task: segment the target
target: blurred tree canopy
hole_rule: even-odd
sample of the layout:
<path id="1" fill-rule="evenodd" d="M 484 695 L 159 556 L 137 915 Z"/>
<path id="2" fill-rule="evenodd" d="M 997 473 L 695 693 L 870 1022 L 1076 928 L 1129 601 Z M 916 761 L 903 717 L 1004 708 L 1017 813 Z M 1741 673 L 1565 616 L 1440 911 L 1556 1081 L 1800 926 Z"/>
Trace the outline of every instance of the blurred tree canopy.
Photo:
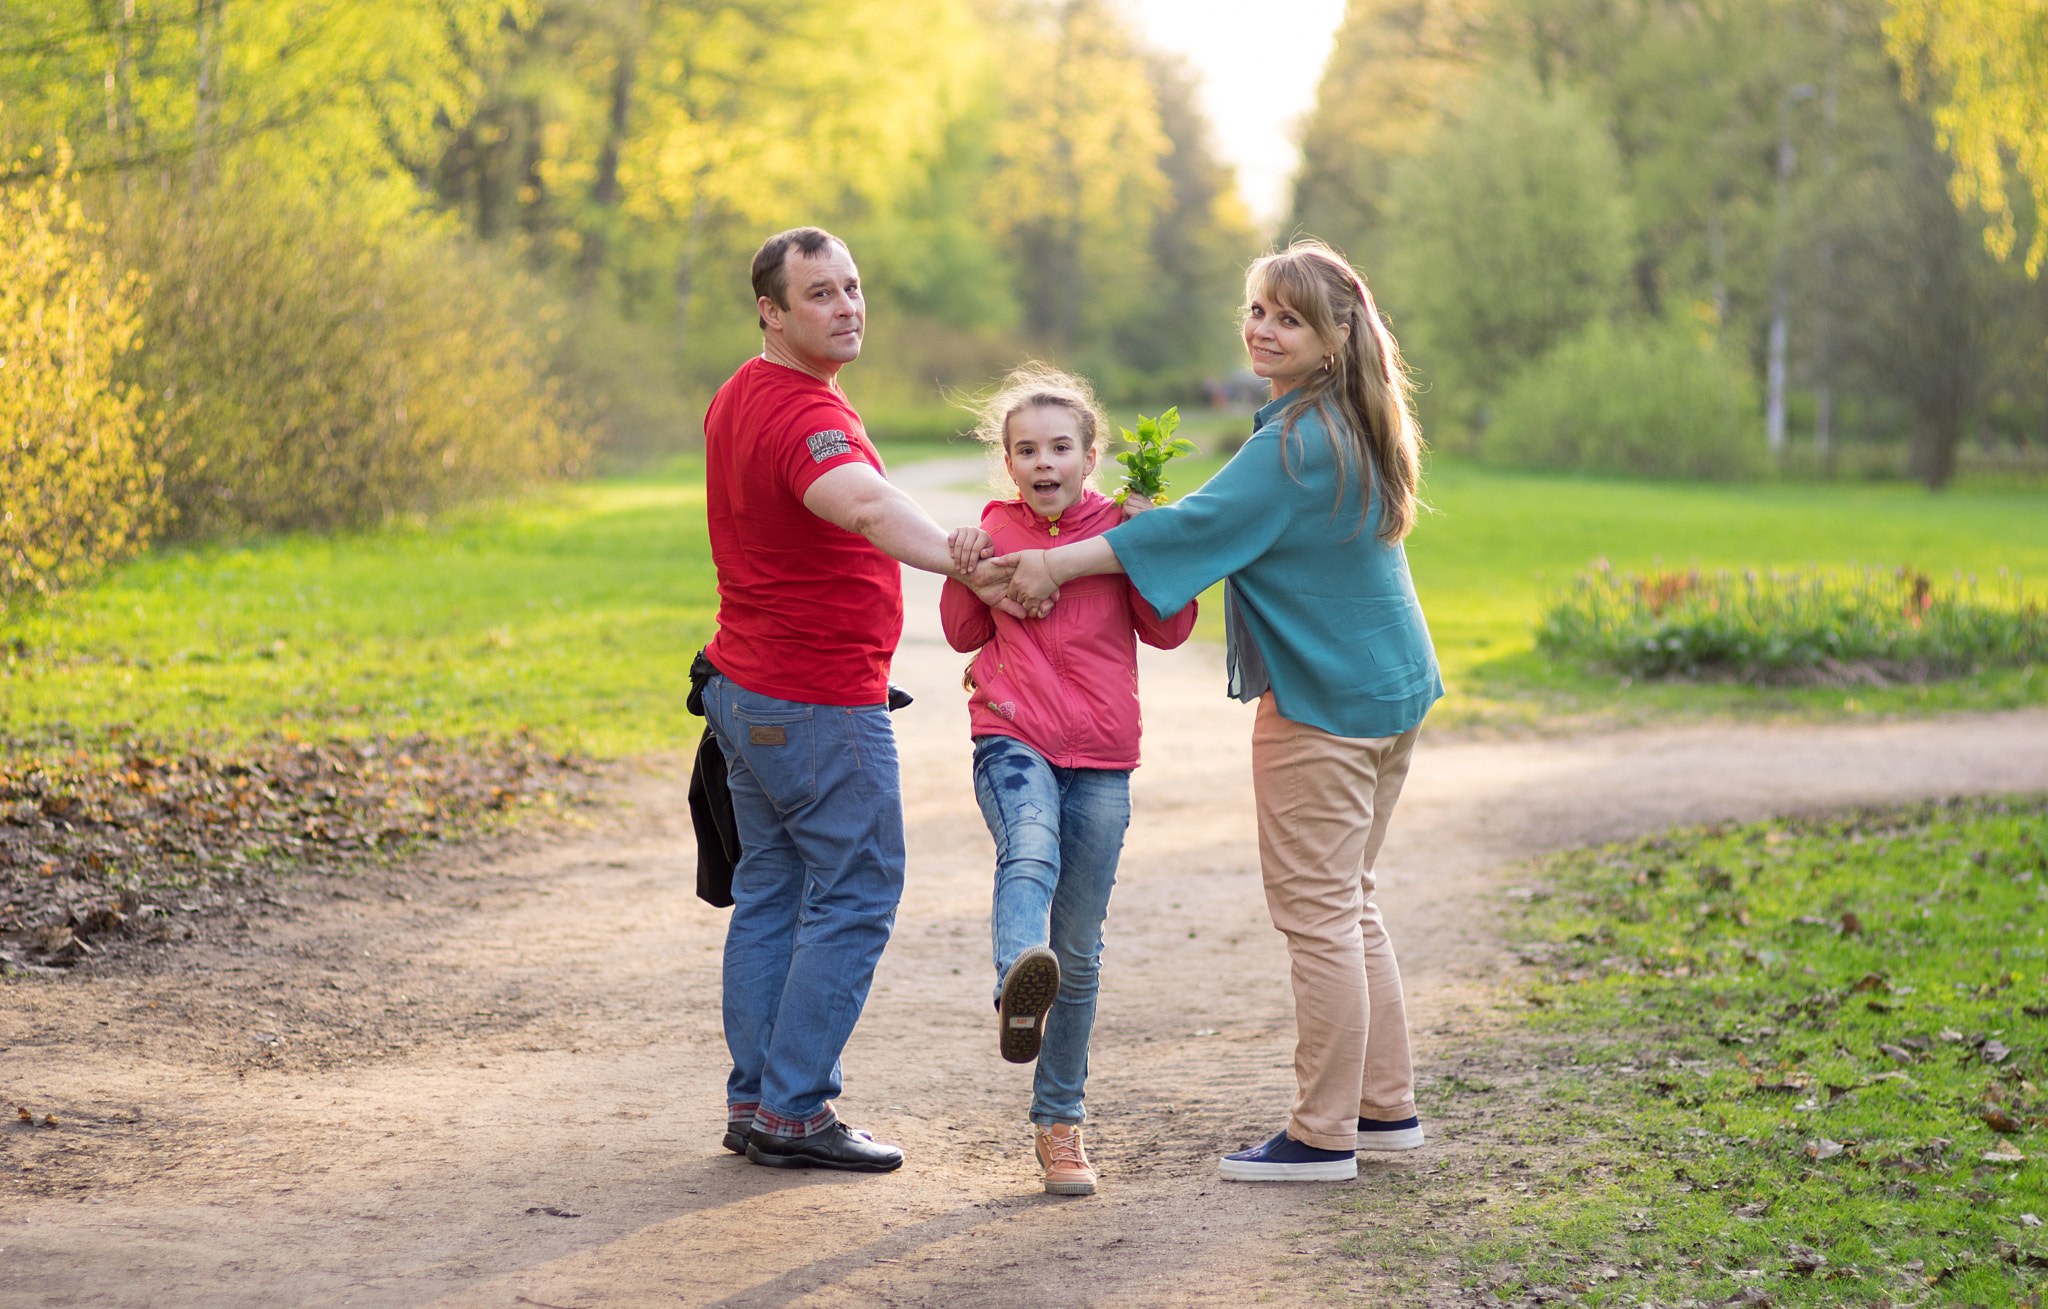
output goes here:
<path id="1" fill-rule="evenodd" d="M 23 186 L 66 149 L 115 268 L 136 270 L 184 303 L 143 308 L 143 340 L 123 375 L 159 401 L 172 531 L 330 525 L 412 510 L 482 484 L 461 468 L 576 468 L 588 432 L 620 458 L 688 445 L 710 389 L 758 346 L 746 258 L 767 233 L 804 222 L 841 231 L 862 263 L 876 315 L 867 360 L 847 378 L 864 404 L 884 411 L 934 405 L 940 387 L 972 388 L 1034 352 L 1091 372 L 1110 395 L 1186 390 L 1233 359 L 1235 279 L 1255 240 L 1182 66 L 1145 48 L 1110 0 L 0 0 L 0 161 Z M 281 504 L 310 443 L 367 490 L 343 503 Z M 232 440 L 197 435 L 200 414 L 254 416 Z M 416 484 L 379 460 L 398 449 L 435 471 Z M 527 433 L 518 459 L 484 437 L 491 426 Z M 318 361 L 354 357 L 358 382 Z M 488 374 L 488 385 L 456 389 L 465 372 Z"/>
<path id="2" fill-rule="evenodd" d="M 2027 189 L 2035 217 L 2026 256 L 2026 272 L 2037 277 L 2048 254 L 2048 8 L 2004 0 L 1897 0 L 1885 25 L 1888 49 L 1901 68 L 1908 97 L 1930 91 L 1938 102 L 1932 112 L 1943 145 L 1957 161 L 1953 189 L 1959 204 L 1978 204 L 1993 219 L 1986 233 L 1988 247 L 2002 260 L 2013 250 L 2017 237 L 2013 199 L 2008 194 L 2010 170 Z"/>
<path id="3" fill-rule="evenodd" d="M 1913 473 L 1935 487 L 1952 477 L 1959 446 L 1972 436 L 1989 451 L 2027 449 L 2048 439 L 2048 298 L 1988 253 L 2041 210 L 1999 163 L 2013 149 L 2023 176 L 2038 177 L 2042 105 L 2040 19 L 1989 0 L 1780 0 L 1702 0 L 1621 5 L 1602 0 L 1352 0 L 1304 135 L 1292 223 L 1347 247 L 1372 276 L 1425 387 L 1424 410 L 1438 442 L 1478 449 L 1499 405 L 1559 388 L 1513 384 L 1524 373 L 1557 367 L 1595 386 L 1587 349 L 1569 346 L 1573 324 L 1597 325 L 1610 343 L 1676 323 L 1751 372 L 1781 464 L 1854 467 L 1863 451 L 1903 448 Z M 1983 43 L 2010 27 L 2008 47 L 1995 56 Z M 1976 200 L 1975 217 L 1958 211 L 1951 194 Z M 1998 9 L 2003 27 L 1972 16 Z"/>

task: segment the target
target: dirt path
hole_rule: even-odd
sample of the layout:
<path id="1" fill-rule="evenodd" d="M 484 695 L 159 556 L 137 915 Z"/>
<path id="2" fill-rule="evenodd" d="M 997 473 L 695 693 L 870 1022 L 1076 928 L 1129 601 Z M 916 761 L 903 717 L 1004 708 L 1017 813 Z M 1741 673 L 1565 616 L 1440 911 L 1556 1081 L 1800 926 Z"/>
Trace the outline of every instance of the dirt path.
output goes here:
<path id="1" fill-rule="evenodd" d="M 1304 1299 L 1326 1240 L 1308 1217 L 1325 1189 L 1217 1184 L 1214 1156 L 1271 1132 L 1288 1103 L 1291 1029 L 1283 953 L 1259 895 L 1246 764 L 1249 711 L 1222 698 L 1219 650 L 1146 653 L 1147 758 L 1111 923 L 1090 1098 L 1090 1141 L 1106 1182 L 1097 1198 L 1061 1201 L 1037 1193 L 1024 1121 L 1029 1071 L 999 1061 L 988 1013 L 987 838 L 970 795 L 957 657 L 936 636 L 935 587 L 918 578 L 897 677 L 920 697 L 900 718 L 911 850 L 911 885 L 867 1015 L 846 1056 L 845 1117 L 905 1146 L 909 1165 L 887 1178 L 774 1173 L 720 1150 L 724 1064 L 716 1004 L 723 916 L 690 898 L 692 852 L 678 771 L 637 770 L 587 832 L 380 882 L 318 880 L 251 907 L 248 931 L 170 955 L 161 967 L 7 985 L 0 1006 L 0 1305 L 747 1306 L 1228 1306 Z M 1505 743 L 1425 741 L 1383 861 L 1383 900 L 1405 959 L 1425 1077 L 1434 1043 L 1472 1025 L 1499 956 L 1492 936 L 1503 866 L 1545 850 L 1693 821 L 1962 792 L 2048 788 L 2048 712 L 1797 731 L 1727 726 Z M 944 521 L 968 521 L 978 503 L 940 490 L 960 469 L 930 464 L 904 470 Z M 15 1104 L 59 1118 L 56 1129 L 13 1122 Z M 1373 1167 L 1430 1167 L 1430 1151 Z"/>

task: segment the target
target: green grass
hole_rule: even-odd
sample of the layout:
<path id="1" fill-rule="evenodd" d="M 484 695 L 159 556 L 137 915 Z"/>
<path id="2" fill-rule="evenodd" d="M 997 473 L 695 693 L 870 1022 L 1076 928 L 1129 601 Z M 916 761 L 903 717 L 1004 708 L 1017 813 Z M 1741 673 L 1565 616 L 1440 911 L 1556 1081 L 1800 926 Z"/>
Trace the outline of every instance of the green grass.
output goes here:
<path id="1" fill-rule="evenodd" d="M 62 722 L 85 732 L 120 723 L 156 736 L 509 732 L 526 726 L 551 743 L 609 756 L 676 747 L 697 732 L 681 705 L 688 657 L 708 637 L 717 606 L 702 513 L 701 464 L 683 459 L 645 476 L 568 487 L 524 503 L 475 510 L 440 523 L 337 538 L 290 538 L 155 553 L 45 610 L 13 614 L 1 628 L 0 725 L 17 735 Z M 1546 592 L 1601 555 L 1622 566 L 1794 567 L 1808 563 L 1907 562 L 1935 573 L 2012 571 L 2048 580 L 2048 497 L 2020 490 L 1957 490 L 1938 497 L 1906 486 L 1696 486 L 1517 475 L 1441 459 L 1427 486 L 1433 512 L 1410 539 L 1410 556 L 1453 696 L 1432 722 L 1539 722 L 1572 715 L 1624 719 L 1727 713 L 1867 714 L 2041 702 L 2048 697 L 2048 668 L 2017 669 L 1922 687 L 1836 691 L 1638 682 L 1630 687 L 1536 655 L 1533 625 Z M 891 462 L 959 454 L 960 444 L 912 442 L 884 446 Z M 1191 457 L 1169 467 L 1176 492 L 1198 486 L 1221 462 Z M 1221 599 L 1210 595 L 1202 635 L 1221 639 Z"/>
<path id="2" fill-rule="evenodd" d="M 83 733 L 120 723 L 148 736 L 244 739 L 270 731 L 316 735 L 418 732 L 509 734 L 524 726 L 555 743 L 607 755 L 674 748 L 702 730 L 683 708 L 689 658 L 710 634 L 716 606 L 699 465 L 685 461 L 655 476 L 562 489 L 543 500 L 475 512 L 443 524 L 343 537 L 270 539 L 243 546 L 166 550 L 130 565 L 51 609 L 17 617 L 4 631 L 10 645 L 0 687 L 0 722 L 16 734 L 64 723 Z"/>
<path id="3" fill-rule="evenodd" d="M 1441 456 L 1432 459 L 1423 497 L 1431 507 L 1407 542 L 1408 555 L 1451 696 L 1432 714 L 1435 723 L 1533 723 L 1561 715 L 1627 720 L 1726 713 L 1849 715 L 2002 707 L 2048 701 L 2048 668 L 1997 670 L 1948 682 L 1886 688 L 1777 688 L 1669 682 L 1630 685 L 1537 655 L 1534 623 L 1545 601 L 1597 558 L 1638 573 L 1664 567 L 1791 569 L 1811 565 L 1907 564 L 1940 577 L 1975 574 L 1991 580 L 2001 568 L 2028 578 L 2030 595 L 2048 586 L 2048 494 L 2017 487 L 1955 488 L 1936 496 L 1914 485 L 1781 483 L 1691 484 L 1509 472 Z M 1221 459 L 1185 459 L 1168 468 L 1174 494 L 1194 489 L 1222 465 Z M 1220 591 L 1206 598 L 1199 636 L 1222 639 Z"/>
<path id="4" fill-rule="evenodd" d="M 1498 1047 L 1479 1056 L 1487 1081 L 1442 1078 L 1433 1094 L 1491 1098 L 1474 1132 L 1522 1153 L 1508 1169 L 1484 1146 L 1461 1179 L 1443 1175 L 1404 1202 L 1488 1215 L 1461 1227 L 1451 1263 L 1458 1279 L 1509 1301 L 1539 1288 L 1576 1289 L 1587 1305 L 1696 1297 L 1713 1304 L 1753 1287 L 1783 1306 L 1919 1302 L 1932 1285 L 1936 1303 L 2014 1305 L 2048 1265 L 2048 1231 L 2023 1217 L 2048 1214 L 2048 798 L 1970 802 L 1691 832 L 1562 855 L 1538 865 L 1522 889 L 1521 950 L 1542 972 L 1516 987 L 1521 1031 L 1510 1042 L 1536 1057 L 1516 1108 L 1491 1084 L 1510 1075 Z M 1361 1255 L 1396 1255 L 1351 1205 L 1336 1218 Z M 1500 1188 L 1487 1199 L 1444 1194 L 1460 1186 Z"/>

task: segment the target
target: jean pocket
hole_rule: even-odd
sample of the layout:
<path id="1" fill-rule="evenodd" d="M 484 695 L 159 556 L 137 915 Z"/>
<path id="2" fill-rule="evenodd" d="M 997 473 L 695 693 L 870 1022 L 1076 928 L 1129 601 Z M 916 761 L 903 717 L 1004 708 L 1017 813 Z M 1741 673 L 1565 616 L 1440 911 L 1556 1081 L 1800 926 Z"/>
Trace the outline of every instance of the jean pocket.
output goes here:
<path id="1" fill-rule="evenodd" d="M 752 709 L 738 704 L 733 708 L 735 743 L 767 799 L 780 812 L 786 814 L 811 802 L 816 796 L 815 729 L 812 709 Z"/>

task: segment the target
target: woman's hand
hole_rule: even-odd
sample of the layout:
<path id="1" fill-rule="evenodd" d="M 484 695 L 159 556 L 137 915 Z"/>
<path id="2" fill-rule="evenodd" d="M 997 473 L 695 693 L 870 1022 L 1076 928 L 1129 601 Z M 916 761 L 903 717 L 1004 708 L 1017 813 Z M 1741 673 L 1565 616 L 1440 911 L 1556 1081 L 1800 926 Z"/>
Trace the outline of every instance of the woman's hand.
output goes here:
<path id="1" fill-rule="evenodd" d="M 994 555 L 994 544 L 989 534 L 978 527 L 961 527 L 953 530 L 948 537 L 948 548 L 955 575 L 965 580 L 980 562 Z"/>
<path id="2" fill-rule="evenodd" d="M 1042 617 L 1049 612 L 1058 596 L 1058 585 L 1051 573 L 1046 550 L 1032 550 L 1001 558 L 995 563 L 1012 565 L 1013 571 L 1008 588 L 1007 596 L 1031 617 Z"/>

